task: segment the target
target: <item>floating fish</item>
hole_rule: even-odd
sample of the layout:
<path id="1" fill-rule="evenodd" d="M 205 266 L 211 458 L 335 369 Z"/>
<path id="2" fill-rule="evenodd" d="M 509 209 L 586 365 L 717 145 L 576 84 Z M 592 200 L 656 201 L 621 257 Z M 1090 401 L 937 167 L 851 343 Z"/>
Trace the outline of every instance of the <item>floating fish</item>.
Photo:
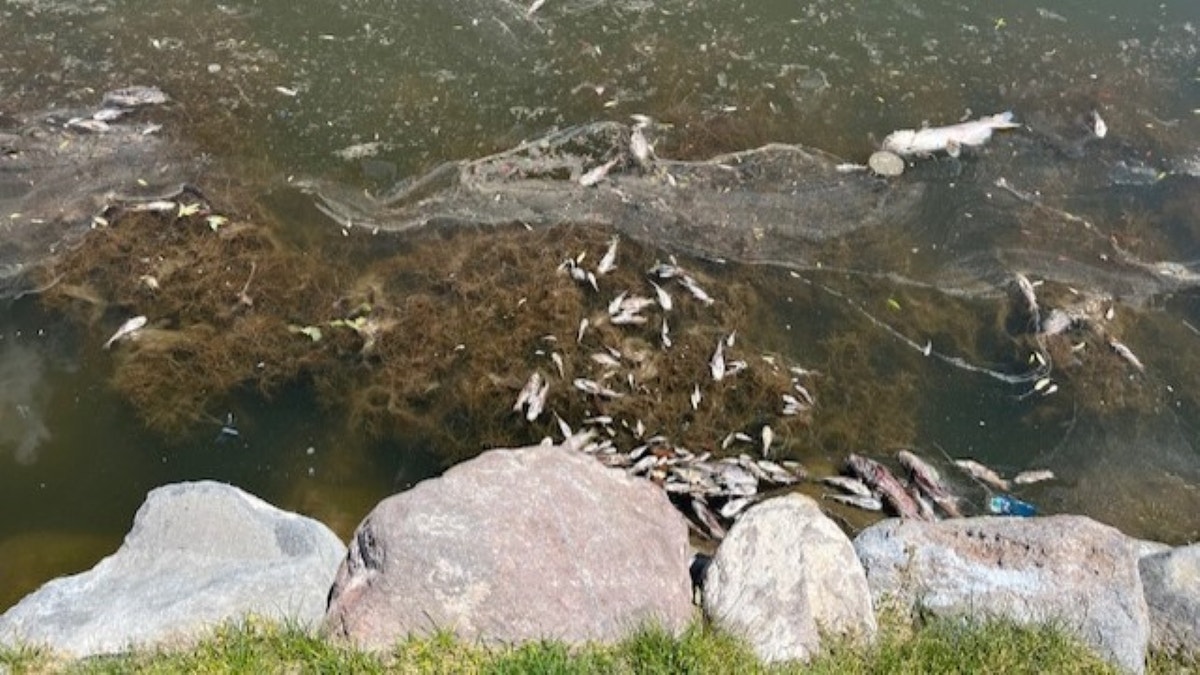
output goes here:
<path id="1" fill-rule="evenodd" d="M 131 336 L 145 326 L 148 320 L 146 316 L 139 315 L 125 321 L 109 339 L 103 344 L 103 349 L 109 349 L 114 343 Z"/>
<path id="2" fill-rule="evenodd" d="M 847 493 L 857 495 L 863 497 L 874 497 L 870 488 L 860 480 L 845 476 L 837 476 L 827 476 L 820 479 L 821 482 L 840 489 Z"/>
<path id="3" fill-rule="evenodd" d="M 695 299 L 706 305 L 712 305 L 715 301 L 699 285 L 696 281 L 689 276 L 685 275 L 680 278 L 680 282 L 689 292 Z"/>
<path id="4" fill-rule="evenodd" d="M 774 433 L 772 429 L 769 425 L 764 425 L 761 431 L 762 449 L 762 457 L 769 457 L 771 448 L 774 438 Z"/>
<path id="5" fill-rule="evenodd" d="M 1051 470 L 1027 470 L 1019 473 L 1014 477 L 1012 482 L 1018 485 L 1026 485 L 1056 479 L 1056 475 Z"/>
<path id="6" fill-rule="evenodd" d="M 591 380 L 583 378 L 576 378 L 573 383 L 576 389 L 588 394 L 598 396 L 602 398 L 622 398 L 623 394 L 605 387 Z"/>
<path id="7" fill-rule="evenodd" d="M 1115 352 L 1140 372 L 1144 372 L 1145 368 L 1142 363 L 1129 347 L 1114 338 L 1109 338 L 1109 344 Z"/>
<path id="8" fill-rule="evenodd" d="M 865 483 L 881 494 L 884 501 L 888 503 L 900 517 L 920 520 L 924 519 L 919 505 L 908 493 L 898 479 L 883 465 L 873 460 L 851 453 L 847 459 L 847 466 Z"/>
<path id="9" fill-rule="evenodd" d="M 673 308 L 673 302 L 671 297 L 667 291 L 657 284 L 651 281 L 651 284 L 655 290 L 658 303 L 664 311 L 671 311 Z"/>
<path id="10" fill-rule="evenodd" d="M 589 318 L 584 318 L 580 320 L 579 326 L 577 332 L 577 344 L 582 342 L 582 340 L 590 324 Z"/>
<path id="11" fill-rule="evenodd" d="M 959 459 L 954 461 L 954 464 L 968 473 L 969 475 L 991 487 L 1001 490 L 1008 490 L 1010 487 L 1009 481 L 1005 480 L 1001 476 L 991 469 L 971 459 Z"/>
<path id="12" fill-rule="evenodd" d="M 593 168 L 581 176 L 578 181 L 581 186 L 587 187 L 595 185 L 604 179 L 612 168 L 618 163 L 618 159 L 615 158 L 605 163 Z"/>
<path id="13" fill-rule="evenodd" d="M 610 240 L 608 248 L 597 266 L 596 273 L 600 275 L 604 275 L 616 269 L 616 259 L 617 249 L 619 242 L 619 236 L 615 236 Z"/>
<path id="14" fill-rule="evenodd" d="M 1105 138 L 1108 132 L 1108 128 L 1106 123 L 1100 115 L 1098 111 L 1092 110 L 1088 116 L 1088 121 L 1090 129 L 1095 136 L 1100 139 Z"/>
<path id="15" fill-rule="evenodd" d="M 928 463 L 910 451 L 902 450 L 897 455 L 899 462 L 911 472 L 913 480 L 919 490 L 930 498 L 948 515 L 955 518 L 963 517 L 955 496 L 951 494 L 942 481 L 938 472 Z"/>
<path id="16" fill-rule="evenodd" d="M 711 375 L 714 381 L 720 381 L 725 377 L 726 371 L 726 366 L 723 353 L 724 347 L 724 340 L 719 340 L 715 350 L 709 362 Z"/>
<path id="17" fill-rule="evenodd" d="M 1027 310 L 1032 318 L 1033 324 L 1038 327 L 1041 323 L 1039 305 L 1034 287 L 1031 281 L 1024 275 L 1020 273 L 1016 273 L 1015 278 L 1018 289 L 1025 300 Z"/>
<path id="18" fill-rule="evenodd" d="M 943 151 L 953 156 L 958 156 L 963 146 L 981 146 L 989 140 L 994 130 L 1015 128 L 1021 126 L 1013 121 L 1014 114 L 1010 111 L 958 124 L 939 127 L 932 127 L 916 130 L 910 129 L 898 130 L 888 135 L 883 141 L 882 148 L 902 156 L 927 155 Z"/>
<path id="19" fill-rule="evenodd" d="M 696 410 L 702 400 L 702 396 L 698 385 L 699 384 L 695 385 L 690 397 L 690 401 L 692 409 Z"/>
<path id="20" fill-rule="evenodd" d="M 673 344 L 669 334 L 670 332 L 666 317 L 664 316 L 661 321 L 661 326 L 660 335 L 662 344 L 664 349 L 669 349 Z"/>
<path id="21" fill-rule="evenodd" d="M 521 412 L 527 408 L 531 399 L 540 391 L 542 384 L 542 376 L 539 371 L 535 371 L 530 375 L 525 384 L 519 393 L 517 399 L 512 408 L 512 412 Z"/>
<path id="22" fill-rule="evenodd" d="M 883 511 L 883 503 L 879 498 L 872 495 L 827 494 L 823 494 L 823 498 L 865 510 L 874 512 Z"/>

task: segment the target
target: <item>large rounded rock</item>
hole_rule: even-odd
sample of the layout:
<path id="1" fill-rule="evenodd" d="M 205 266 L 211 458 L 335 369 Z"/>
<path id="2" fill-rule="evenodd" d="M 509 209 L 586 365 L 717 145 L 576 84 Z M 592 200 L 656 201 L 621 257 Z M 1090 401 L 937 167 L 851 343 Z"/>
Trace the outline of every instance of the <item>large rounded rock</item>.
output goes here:
<path id="1" fill-rule="evenodd" d="M 1151 621 L 1151 646 L 1156 649 L 1171 652 L 1183 652 L 1200 656 L 1200 543 L 1143 557 L 1138 561 Z"/>
<path id="2" fill-rule="evenodd" d="M 50 581 L 0 617 L 0 644 L 38 644 L 73 657 L 122 652 L 130 647 L 189 641 L 220 623 L 251 615 L 315 626 L 323 615 L 328 589 L 346 549 L 335 534 L 319 522 L 278 509 L 236 487 L 207 481 L 169 485 L 151 491 L 135 517 L 133 526 L 120 549 L 87 572 Z"/>
<path id="3" fill-rule="evenodd" d="M 692 617 L 686 523 L 656 485 L 604 467 L 592 457 L 562 446 L 545 445 L 511 450 L 492 450 L 380 503 L 359 526 L 331 593 L 326 629 L 365 648 L 386 649 L 407 635 L 449 629 L 464 639 L 506 643 L 545 639 L 572 642 L 618 640 L 647 621 L 681 631 Z"/>
<path id="4" fill-rule="evenodd" d="M 766 501 L 743 514 L 720 545 L 704 580 L 704 610 L 717 626 L 747 640 L 760 658 L 766 661 L 808 660 L 819 648 L 822 635 L 851 633 L 864 637 L 873 636 L 876 626 L 867 579 L 849 539 L 820 509 L 814 500 L 798 493 Z"/>
<path id="5" fill-rule="evenodd" d="M 1005 619 L 1028 624 L 1057 624 L 1074 633 L 1103 657 L 1131 672 L 1142 672 L 1149 635 L 1149 620 L 1133 541 L 1117 530 L 1081 516 L 1058 516 L 1033 519 L 992 517 L 950 520 L 938 523 L 886 520 L 862 531 L 853 543 L 863 564 L 875 603 L 894 602 L 901 609 L 919 610 L 937 615 Z"/>

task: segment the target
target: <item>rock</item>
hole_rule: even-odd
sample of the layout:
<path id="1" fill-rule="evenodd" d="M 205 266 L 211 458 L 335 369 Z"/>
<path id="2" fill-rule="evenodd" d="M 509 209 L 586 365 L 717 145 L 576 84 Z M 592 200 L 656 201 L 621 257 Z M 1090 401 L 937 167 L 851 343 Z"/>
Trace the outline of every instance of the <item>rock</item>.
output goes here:
<path id="1" fill-rule="evenodd" d="M 905 166 L 905 162 L 900 156 L 893 152 L 884 150 L 873 153 L 868 160 L 868 166 L 876 175 L 887 177 L 892 177 L 899 176 L 904 172 Z"/>
<path id="2" fill-rule="evenodd" d="M 236 487 L 209 481 L 168 485 L 151 491 L 135 517 L 133 526 L 119 550 L 88 571 L 48 582 L 0 617 L 0 644 L 38 643 L 71 657 L 118 653 L 130 647 L 189 642 L 217 624 L 251 615 L 315 626 L 324 613 L 326 594 L 346 549 L 328 528 L 313 520 L 278 509 Z"/>
<path id="3" fill-rule="evenodd" d="M 741 516 L 721 544 L 708 569 L 703 588 L 704 611 L 718 627 L 746 639 L 763 661 L 807 660 L 819 650 L 822 634 L 856 634 L 863 637 L 874 636 L 876 626 L 867 579 L 848 538 L 833 521 L 824 515 L 814 500 L 797 492 L 755 505 Z"/>
<path id="4" fill-rule="evenodd" d="M 366 649 L 387 649 L 404 636 L 446 629 L 469 641 L 510 644 L 546 638 L 572 643 L 619 640 L 648 620 L 678 633 L 693 619 L 686 524 L 658 486 L 603 466 L 592 457 L 565 446 L 542 446 L 490 451 L 380 503 L 358 527 L 331 593 L 325 629 Z"/>
<path id="5" fill-rule="evenodd" d="M 1200 656 L 1200 544 L 1194 544 L 1141 558 L 1139 568 L 1150 615 L 1151 629 L 1150 644 L 1153 649 L 1169 652 L 1182 652 Z"/>
<path id="6" fill-rule="evenodd" d="M 1107 659 L 1128 671 L 1142 673 L 1149 636 L 1149 620 L 1132 541 L 1115 529 L 1081 516 L 1057 516 L 1033 519 L 994 517 L 958 519 L 936 523 L 886 520 L 861 532 L 854 545 L 866 571 L 875 605 L 892 601 L 902 610 L 918 610 L 944 616 L 966 616 L 979 619 L 1000 618 L 1026 624 L 1059 623 Z"/>

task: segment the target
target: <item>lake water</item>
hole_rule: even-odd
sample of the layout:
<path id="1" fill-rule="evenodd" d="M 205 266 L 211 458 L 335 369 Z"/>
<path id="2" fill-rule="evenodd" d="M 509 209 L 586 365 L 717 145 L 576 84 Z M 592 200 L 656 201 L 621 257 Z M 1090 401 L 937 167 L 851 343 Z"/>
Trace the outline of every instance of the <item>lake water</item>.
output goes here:
<path id="1" fill-rule="evenodd" d="M 379 193 L 449 161 L 476 159 L 559 129 L 638 114 L 652 116 L 659 157 L 695 161 L 772 142 L 804 144 L 860 164 L 893 129 L 945 124 L 1010 109 L 1029 127 L 1000 135 L 984 151 L 918 161 L 902 180 L 926 189 L 920 224 L 862 232 L 805 250 L 807 260 L 748 266 L 683 257 L 718 301 L 711 312 L 677 294 L 678 359 L 658 364 L 657 401 L 636 414 L 698 448 L 767 421 L 754 400 L 767 380 L 709 397 L 720 408 L 689 414 L 685 403 L 717 337 L 738 330 L 740 355 L 755 367 L 761 354 L 820 372 L 811 383 L 819 404 L 810 419 L 773 421 L 781 452 L 820 474 L 836 469 L 848 451 L 883 457 L 910 445 L 945 466 L 945 457 L 974 457 L 1006 472 L 1050 467 L 1060 478 L 1017 492 L 1046 512 L 1083 512 L 1138 536 L 1179 543 L 1200 537 L 1200 300 L 1192 280 L 1200 267 L 1200 5 L 1191 0 L 1152 4 L 1050 0 L 1040 4 L 889 1 L 862 10 L 834 0 L 745 2 L 549 0 L 537 7 L 501 0 L 446 3 L 352 0 L 338 4 L 243 2 L 0 0 L 0 121 L 97 106 L 104 91 L 135 84 L 160 86 L 172 102 L 139 115 L 160 124 L 188 178 L 236 221 L 254 222 L 273 234 L 244 244 L 273 258 L 223 258 L 189 238 L 134 242 L 127 259 L 106 256 L 92 279 L 106 303 L 86 305 L 28 295 L 0 303 L 0 609 L 55 575 L 85 569 L 117 547 L 146 491 L 169 482 L 207 478 L 231 482 L 280 506 L 319 517 L 345 538 L 376 501 L 490 445 L 535 441 L 556 425 L 522 425 L 508 411 L 517 386 L 557 348 L 582 369 L 587 353 L 537 341 L 547 333 L 571 343 L 579 316 L 608 302 L 579 292 L 554 267 L 585 249 L 594 263 L 611 233 L 578 227 L 477 229 L 412 237 L 338 227 L 298 185 L 310 181 Z M 165 330 L 184 329 L 191 309 L 143 291 L 144 305 L 117 300 L 120 284 L 171 258 L 167 245 L 227 262 L 226 299 L 242 317 L 270 314 L 298 326 L 324 320 L 328 337 L 318 346 L 282 341 L 286 352 L 219 342 L 204 357 L 245 374 L 224 389 L 145 350 L 99 347 L 125 316 L 146 312 Z M 1099 297 L 1098 332 L 1078 330 L 1056 345 L 1053 395 L 987 375 L 1026 372 L 1032 344 L 1009 272 L 1033 277 L 1048 308 Z M 327 325 L 361 303 L 390 310 L 376 355 Z M 617 283 L 636 283 L 640 271 L 682 245 L 625 237 Z M 598 411 L 561 393 L 561 413 L 571 425 Z M 1110 348 L 1111 339 L 1127 345 L 1146 367 L 1142 373 Z M 979 510 L 983 490 L 957 474 L 953 479 Z M 1105 139 L 1088 136 L 1093 110 L 1108 124 Z M 995 185 L 999 176 L 1037 206 Z M 241 280 L 255 303 L 237 306 Z M 1107 258 L 1130 251 L 1117 271 Z"/>

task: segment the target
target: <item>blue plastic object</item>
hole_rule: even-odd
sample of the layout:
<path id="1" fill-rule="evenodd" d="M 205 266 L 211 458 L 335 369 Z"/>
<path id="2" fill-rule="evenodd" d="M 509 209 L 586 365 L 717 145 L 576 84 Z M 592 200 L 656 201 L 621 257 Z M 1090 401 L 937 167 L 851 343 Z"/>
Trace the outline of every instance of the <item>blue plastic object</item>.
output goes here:
<path id="1" fill-rule="evenodd" d="M 991 498 L 989 502 L 989 509 L 993 514 L 1006 515 L 1020 517 L 1031 517 L 1036 515 L 1037 511 L 1036 507 L 1028 503 L 1008 495 L 996 495 Z"/>

